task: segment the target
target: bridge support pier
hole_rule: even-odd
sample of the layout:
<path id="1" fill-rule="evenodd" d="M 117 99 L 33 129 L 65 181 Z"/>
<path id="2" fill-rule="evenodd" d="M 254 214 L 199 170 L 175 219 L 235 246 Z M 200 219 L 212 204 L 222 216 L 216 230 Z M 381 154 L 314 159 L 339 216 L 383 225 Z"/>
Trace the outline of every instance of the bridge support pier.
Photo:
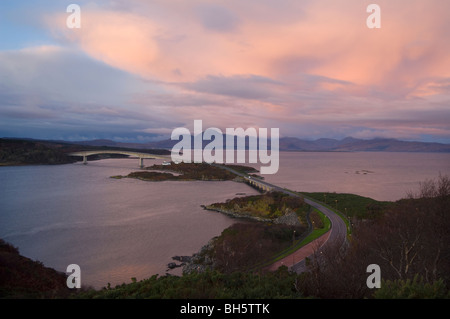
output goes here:
<path id="1" fill-rule="evenodd" d="M 141 169 L 144 168 L 144 164 L 143 161 L 144 159 L 140 157 L 139 160 L 139 166 Z"/>
<path id="2" fill-rule="evenodd" d="M 86 165 L 87 163 L 87 156 L 83 156 L 83 164 Z"/>

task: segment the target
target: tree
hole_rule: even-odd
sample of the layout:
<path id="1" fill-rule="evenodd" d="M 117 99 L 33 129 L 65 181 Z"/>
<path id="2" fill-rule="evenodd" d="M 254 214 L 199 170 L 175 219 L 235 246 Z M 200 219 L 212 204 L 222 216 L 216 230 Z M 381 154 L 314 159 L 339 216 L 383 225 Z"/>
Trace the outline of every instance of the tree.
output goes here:
<path id="1" fill-rule="evenodd" d="M 398 201 L 378 219 L 360 221 L 355 225 L 349 249 L 343 253 L 341 247 L 329 247 L 325 250 L 321 250 L 321 258 L 311 263 L 309 274 L 303 277 L 296 287 L 305 294 L 325 298 L 354 298 L 373 297 L 374 291 L 367 288 L 366 283 L 367 276 L 366 267 L 371 264 L 378 264 L 381 269 L 382 284 L 391 285 L 400 292 L 410 286 L 421 291 L 420 296 L 424 295 L 434 287 L 444 286 L 448 295 L 450 283 L 450 231 L 450 178 L 440 175 L 437 180 L 429 180 L 420 184 L 418 193 L 412 194 L 406 199 Z"/>

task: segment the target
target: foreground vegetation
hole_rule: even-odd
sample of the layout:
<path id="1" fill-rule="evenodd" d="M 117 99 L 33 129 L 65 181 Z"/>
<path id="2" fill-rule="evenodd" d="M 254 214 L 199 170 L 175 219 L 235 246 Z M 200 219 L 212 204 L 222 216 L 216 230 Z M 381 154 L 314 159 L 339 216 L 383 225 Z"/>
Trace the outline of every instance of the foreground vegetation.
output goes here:
<path id="1" fill-rule="evenodd" d="M 293 241 L 301 236 L 307 229 L 302 226 L 295 226 L 279 224 L 270 224 L 258 222 L 248 222 L 246 223 L 236 223 L 224 230 L 221 235 L 211 241 L 207 249 L 202 251 L 200 255 L 196 257 L 195 262 L 200 264 L 204 268 L 218 271 L 225 274 L 230 274 L 234 272 L 246 272 L 252 269 L 261 269 L 261 266 L 268 262 L 272 263 L 277 255 L 288 248 L 292 247 Z"/>
<path id="2" fill-rule="evenodd" d="M 290 272 L 286 266 L 282 266 L 277 271 L 268 273 L 234 272 L 230 274 L 225 274 L 218 271 L 208 271 L 201 273 L 189 273 L 180 277 L 172 276 L 160 276 L 155 275 L 148 279 L 133 283 L 119 285 L 114 288 L 104 288 L 100 290 L 90 290 L 72 294 L 70 298 L 83 299 L 208 299 L 292 299 L 315 298 L 319 297 L 306 291 L 304 286 L 309 280 L 306 273 L 300 275 Z M 443 280 L 427 283 L 416 276 L 416 279 L 406 280 L 383 281 L 381 289 L 373 290 L 365 289 L 365 298 L 384 299 L 405 299 L 409 298 L 434 299 L 450 298 L 449 290 Z M 348 289 L 334 296 L 336 298 L 347 298 Z"/>
<path id="3" fill-rule="evenodd" d="M 326 266 L 312 263 L 310 270 L 310 276 L 304 282 L 303 288 L 305 293 L 322 298 L 411 297 L 417 296 L 438 297 L 449 297 L 450 279 L 450 221 L 449 217 L 450 209 L 450 177 L 441 175 L 437 180 L 428 180 L 421 184 L 419 192 L 410 194 L 409 198 L 398 201 L 388 206 L 385 212 L 372 219 L 353 219 L 354 227 L 349 248 L 344 252 L 338 247 L 332 247 L 323 252 Z M 366 269 L 369 264 L 376 264 L 380 266 L 383 283 L 382 288 L 374 291 L 368 291 L 365 281 L 367 277 Z"/>
<path id="4" fill-rule="evenodd" d="M 148 279 L 133 283 L 119 285 L 114 288 L 105 288 L 101 290 L 92 290 L 74 295 L 73 298 L 106 299 L 141 298 L 158 299 L 254 299 L 300 298 L 302 296 L 300 292 L 296 290 L 293 284 L 298 276 L 288 271 L 285 266 L 275 272 L 263 274 L 244 272 L 235 272 L 228 274 L 217 271 L 212 271 L 208 270 L 202 273 L 193 272 L 180 277 L 172 276 L 166 276 L 160 277 L 155 275 Z"/>
<path id="5" fill-rule="evenodd" d="M 66 275 L 58 272 L 53 269 L 45 267 L 42 263 L 27 258 L 20 255 L 18 249 L 0 238 L 0 298 L 61 298 L 68 297 L 72 292 L 66 287 Z"/>

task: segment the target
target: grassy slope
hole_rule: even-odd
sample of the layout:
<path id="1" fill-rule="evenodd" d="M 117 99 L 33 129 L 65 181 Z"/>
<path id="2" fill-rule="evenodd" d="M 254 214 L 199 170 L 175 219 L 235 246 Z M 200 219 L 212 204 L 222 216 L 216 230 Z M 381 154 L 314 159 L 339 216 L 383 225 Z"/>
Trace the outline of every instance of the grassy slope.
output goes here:
<path id="1" fill-rule="evenodd" d="M 346 217 L 355 217 L 359 219 L 372 219 L 381 216 L 386 209 L 390 207 L 394 203 L 383 201 L 378 201 L 371 198 L 361 196 L 353 194 L 337 193 L 327 193 L 321 192 L 309 193 L 303 192 L 303 194 L 312 199 L 325 204 L 335 211 L 340 213 Z"/>

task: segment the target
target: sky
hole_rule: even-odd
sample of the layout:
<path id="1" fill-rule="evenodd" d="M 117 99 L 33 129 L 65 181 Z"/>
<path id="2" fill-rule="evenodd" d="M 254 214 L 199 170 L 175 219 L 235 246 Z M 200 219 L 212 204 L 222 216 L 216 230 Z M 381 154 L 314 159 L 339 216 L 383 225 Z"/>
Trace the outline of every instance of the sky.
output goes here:
<path id="1" fill-rule="evenodd" d="M 1 0 L 0 5 L 0 137 L 21 137 L 75 141 L 98 139 L 110 139 L 121 142 L 147 142 L 170 138 L 171 132 L 179 126 L 193 130 L 194 120 L 203 120 L 203 128 L 279 128 L 280 136 L 307 139 L 352 137 L 366 139 L 384 137 L 418 141 L 450 143 L 450 1 L 442 0 L 209 0 L 123 0 L 105 1 Z M 380 9 L 380 28 L 369 28 L 367 7 L 374 2 Z M 80 7 L 80 28 L 68 28 L 68 20 L 75 21 L 72 11 L 66 12 L 71 3 Z"/>

